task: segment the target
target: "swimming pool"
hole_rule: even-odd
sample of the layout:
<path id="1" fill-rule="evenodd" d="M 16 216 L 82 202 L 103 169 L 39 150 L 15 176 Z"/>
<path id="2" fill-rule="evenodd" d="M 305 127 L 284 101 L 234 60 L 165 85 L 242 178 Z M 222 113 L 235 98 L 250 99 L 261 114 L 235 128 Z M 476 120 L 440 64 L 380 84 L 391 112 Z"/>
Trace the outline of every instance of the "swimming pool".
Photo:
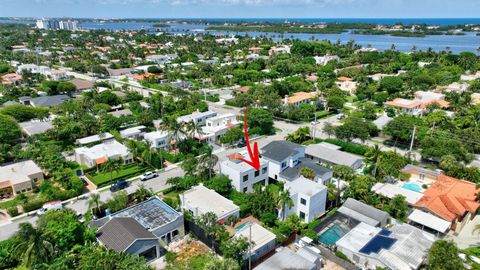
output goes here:
<path id="1" fill-rule="evenodd" d="M 418 184 L 412 183 L 407 183 L 402 186 L 405 190 L 406 189 L 410 190 L 421 193 L 423 190 Z"/>
<path id="2" fill-rule="evenodd" d="M 251 222 L 249 221 L 246 222 L 240 225 L 236 228 L 236 231 L 240 231 L 245 227 L 251 224 Z"/>
<path id="3" fill-rule="evenodd" d="M 326 245 L 331 247 L 335 246 L 335 243 L 346 234 L 348 233 L 348 230 L 335 223 L 324 232 L 318 237 L 318 241 Z"/>

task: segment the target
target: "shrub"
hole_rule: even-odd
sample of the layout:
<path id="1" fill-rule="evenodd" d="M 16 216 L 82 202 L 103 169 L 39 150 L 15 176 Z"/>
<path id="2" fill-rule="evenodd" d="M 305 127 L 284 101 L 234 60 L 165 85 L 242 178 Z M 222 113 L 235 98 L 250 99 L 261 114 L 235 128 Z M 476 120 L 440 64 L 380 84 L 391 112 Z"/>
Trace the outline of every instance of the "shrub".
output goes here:
<path id="1" fill-rule="evenodd" d="M 15 206 L 11 207 L 7 209 L 8 214 L 12 217 L 18 216 L 19 214 L 18 208 Z"/>
<path id="2" fill-rule="evenodd" d="M 336 251 L 335 254 L 336 256 L 342 259 L 351 263 L 350 259 L 344 254 L 342 252 L 338 251 Z"/>

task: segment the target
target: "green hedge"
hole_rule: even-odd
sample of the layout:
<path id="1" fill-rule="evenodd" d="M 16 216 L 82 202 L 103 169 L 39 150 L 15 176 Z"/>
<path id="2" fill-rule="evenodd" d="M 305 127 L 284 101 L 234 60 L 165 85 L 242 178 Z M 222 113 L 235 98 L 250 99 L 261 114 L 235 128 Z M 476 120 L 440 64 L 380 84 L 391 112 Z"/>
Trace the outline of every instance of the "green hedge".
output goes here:
<path id="1" fill-rule="evenodd" d="M 112 180 L 110 180 L 110 173 L 106 172 L 94 173 L 87 173 L 87 177 L 94 182 L 97 187 L 103 187 L 115 182 L 128 179 L 139 175 L 145 172 L 148 168 L 136 165 L 137 164 L 124 165 L 119 172 L 113 172 L 112 176 Z"/>
<path id="2" fill-rule="evenodd" d="M 341 150 L 347 152 L 358 155 L 365 156 L 366 152 L 370 149 L 369 147 L 364 145 L 360 145 L 336 139 L 317 139 L 317 142 L 325 142 L 333 144 L 341 147 Z"/>

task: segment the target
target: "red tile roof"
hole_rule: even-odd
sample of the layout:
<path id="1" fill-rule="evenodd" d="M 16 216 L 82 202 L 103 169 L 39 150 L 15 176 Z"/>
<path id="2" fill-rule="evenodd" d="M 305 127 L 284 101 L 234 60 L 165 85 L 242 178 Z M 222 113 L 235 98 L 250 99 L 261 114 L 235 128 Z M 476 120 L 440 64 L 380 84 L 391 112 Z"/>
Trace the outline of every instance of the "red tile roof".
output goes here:
<path id="1" fill-rule="evenodd" d="M 475 213 L 479 209 L 480 205 L 477 200 L 476 195 L 479 189 L 477 189 L 475 184 L 467 181 L 454 178 L 442 174 L 438 176 L 437 181 L 433 184 L 424 192 L 424 196 L 418 201 L 415 204 L 416 207 L 422 208 L 427 210 L 446 220 L 451 222 L 458 218 L 462 217 L 467 212 Z"/>

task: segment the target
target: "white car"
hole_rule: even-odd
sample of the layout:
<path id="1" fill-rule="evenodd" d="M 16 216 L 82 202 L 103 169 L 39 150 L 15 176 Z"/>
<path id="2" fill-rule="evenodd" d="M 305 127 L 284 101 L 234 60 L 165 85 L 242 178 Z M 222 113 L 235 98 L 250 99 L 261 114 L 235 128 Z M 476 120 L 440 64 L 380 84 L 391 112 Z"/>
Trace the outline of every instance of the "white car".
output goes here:
<path id="1" fill-rule="evenodd" d="M 51 210 L 59 211 L 60 210 L 63 208 L 62 203 L 61 201 L 53 201 L 51 202 L 46 203 L 41 207 L 43 208 L 38 209 L 36 213 L 37 213 L 38 216 L 40 216 L 44 214 L 48 211 Z"/>
<path id="2" fill-rule="evenodd" d="M 158 175 L 156 172 L 147 172 L 145 173 L 144 174 L 140 176 L 140 180 L 143 181 L 145 181 L 159 176 Z"/>

